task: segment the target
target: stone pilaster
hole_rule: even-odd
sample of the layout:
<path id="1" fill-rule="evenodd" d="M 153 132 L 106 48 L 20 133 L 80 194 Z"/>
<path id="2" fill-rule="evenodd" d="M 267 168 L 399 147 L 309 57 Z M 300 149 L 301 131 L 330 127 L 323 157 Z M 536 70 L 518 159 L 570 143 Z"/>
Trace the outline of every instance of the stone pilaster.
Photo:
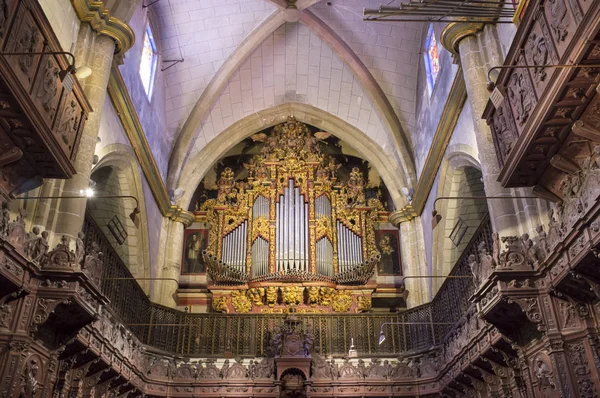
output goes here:
<path id="1" fill-rule="evenodd" d="M 167 306 L 172 307 L 176 307 L 175 295 L 178 288 L 178 282 L 180 276 L 185 224 L 179 221 L 169 219 L 165 219 L 166 227 L 161 234 L 161 236 L 166 236 L 168 243 L 163 249 L 164 255 L 164 259 L 162 262 L 162 267 L 158 267 L 157 278 L 168 278 L 171 280 L 159 280 L 155 281 L 151 296 L 152 301 Z"/>

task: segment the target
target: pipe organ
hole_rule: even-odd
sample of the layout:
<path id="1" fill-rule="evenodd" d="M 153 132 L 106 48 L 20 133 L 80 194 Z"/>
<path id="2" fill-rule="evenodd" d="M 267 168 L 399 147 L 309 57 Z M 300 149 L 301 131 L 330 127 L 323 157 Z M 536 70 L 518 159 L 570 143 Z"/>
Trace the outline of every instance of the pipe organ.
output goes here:
<path id="1" fill-rule="evenodd" d="M 263 134 L 260 154 L 252 157 L 244 166 L 248 177 L 237 182 L 231 168 L 224 168 L 217 182 L 217 198 L 207 200 L 202 207 L 210 227 L 208 247 L 204 254 L 209 275 L 215 284 L 228 284 L 285 280 L 315 280 L 346 284 L 365 284 L 372 274 L 380 255 L 375 244 L 374 226 L 383 207 L 378 199 L 365 200 L 363 175 L 358 168 L 353 168 L 347 181 L 339 181 L 338 174 L 339 165 L 334 158 L 322 151 L 320 143 L 305 125 L 290 118 L 287 122 L 275 127 L 270 135 Z"/>

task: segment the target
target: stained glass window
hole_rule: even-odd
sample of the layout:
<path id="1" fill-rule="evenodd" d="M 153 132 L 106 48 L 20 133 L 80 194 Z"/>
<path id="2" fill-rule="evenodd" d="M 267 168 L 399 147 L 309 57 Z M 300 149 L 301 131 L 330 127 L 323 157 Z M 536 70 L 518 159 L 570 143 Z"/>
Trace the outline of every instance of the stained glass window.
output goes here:
<path id="1" fill-rule="evenodd" d="M 156 46 L 150 26 L 151 25 L 147 25 L 144 37 L 143 47 L 139 71 L 142 82 L 148 98 L 151 98 L 157 62 L 157 51 Z"/>
<path id="2" fill-rule="evenodd" d="M 430 24 L 425 43 L 425 66 L 427 74 L 427 80 L 429 92 L 431 94 L 437 78 L 440 69 L 439 58 L 438 54 L 437 43 L 433 29 L 432 25 Z"/>

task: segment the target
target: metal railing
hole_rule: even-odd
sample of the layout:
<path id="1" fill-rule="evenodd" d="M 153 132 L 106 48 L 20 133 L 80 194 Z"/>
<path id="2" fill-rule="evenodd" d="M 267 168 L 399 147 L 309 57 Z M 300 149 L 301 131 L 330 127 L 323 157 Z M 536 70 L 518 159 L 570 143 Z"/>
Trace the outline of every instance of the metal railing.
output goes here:
<path id="1" fill-rule="evenodd" d="M 238 356 L 263 356 L 276 329 L 283 324 L 284 314 L 191 314 L 152 303 L 135 280 L 114 280 L 114 278 L 132 278 L 132 274 L 110 244 L 96 223 L 87 215 L 85 223 L 86 247 L 93 242 L 98 243 L 104 256 L 102 291 L 109 298 L 112 311 L 144 343 L 161 350 L 187 356 L 219 357 L 227 350 Z M 423 350 L 439 344 L 453 327 L 439 323 L 458 321 L 466 312 L 474 287 L 471 279 L 458 278 L 445 280 L 432 302 L 400 313 L 388 314 L 296 314 L 302 320 L 306 331 L 312 336 L 314 350 L 324 355 L 347 355 L 352 337 L 360 355 L 379 356 L 399 355 L 408 351 Z M 450 275 L 470 275 L 468 260 L 469 254 L 475 254 L 479 260 L 477 249 L 479 242 L 484 241 L 490 252 L 492 243 L 490 221 L 486 218 L 481 224 L 454 267 Z M 382 345 L 378 344 L 379 331 L 383 323 L 403 323 L 386 329 L 386 339 Z"/>

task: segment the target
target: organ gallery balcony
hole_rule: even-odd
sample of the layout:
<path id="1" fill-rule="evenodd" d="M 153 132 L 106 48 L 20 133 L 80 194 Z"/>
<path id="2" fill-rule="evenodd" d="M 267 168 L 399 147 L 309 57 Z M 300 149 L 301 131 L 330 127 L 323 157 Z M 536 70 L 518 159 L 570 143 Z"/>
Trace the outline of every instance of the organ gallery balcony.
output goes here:
<path id="1" fill-rule="evenodd" d="M 502 69 L 495 80 L 495 89 L 483 115 L 491 127 L 499 164 L 502 168 L 499 179 L 504 187 L 535 186 L 534 191 L 542 197 L 556 201 L 568 196 L 567 179 L 589 167 L 583 160 L 589 157 L 600 144 L 600 97 L 599 93 L 600 65 L 600 3 L 580 0 L 568 1 L 559 0 L 552 2 L 532 1 L 528 5 Z M 498 73 L 497 69 L 490 72 L 491 80 Z M 545 68 L 541 65 L 556 65 Z"/>
<path id="2" fill-rule="evenodd" d="M 85 121 L 91 108 L 74 74 L 74 58 L 62 50 L 55 35 L 38 2 L 33 0 L 15 1 L 1 2 L 4 17 L 0 24 L 0 133 L 0 197 L 31 189 L 41 182 L 41 178 L 69 178 L 75 173 L 74 160 Z"/>

